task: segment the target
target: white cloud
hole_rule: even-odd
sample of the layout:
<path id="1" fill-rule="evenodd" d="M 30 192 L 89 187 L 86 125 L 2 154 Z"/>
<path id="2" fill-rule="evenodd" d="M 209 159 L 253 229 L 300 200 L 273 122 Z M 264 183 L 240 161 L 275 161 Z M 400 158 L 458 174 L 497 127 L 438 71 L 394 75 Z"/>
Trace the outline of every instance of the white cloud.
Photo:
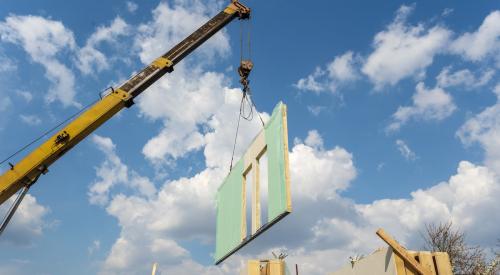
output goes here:
<path id="1" fill-rule="evenodd" d="M 15 92 L 17 93 L 16 94 L 20 97 L 24 99 L 27 103 L 31 102 L 33 98 L 33 94 L 27 91 L 23 91 L 19 90 Z"/>
<path id="2" fill-rule="evenodd" d="M 500 98 L 500 83 L 498 83 L 495 87 L 493 91 L 494 91 L 494 92 L 497 96 L 498 97 Z"/>
<path id="3" fill-rule="evenodd" d="M 23 246 L 29 246 L 33 244 L 35 240 L 43 234 L 43 231 L 48 225 L 44 219 L 50 210 L 46 207 L 39 204 L 34 196 L 27 194 L 22 201 L 2 236 L 1 241 Z M 8 209 L 15 199 L 15 195 L 0 206 L 0 216 L 4 217 Z"/>
<path id="4" fill-rule="evenodd" d="M 300 143 L 293 146 L 290 156 L 291 176 L 294 182 L 294 196 L 303 196 L 309 198 L 316 199 L 319 197 L 332 197 L 337 192 L 346 189 L 350 181 L 356 177 L 356 170 L 352 159 L 352 155 L 343 148 L 337 147 L 331 150 L 324 150 L 318 145 L 322 145 L 322 141 L 312 140 L 310 134 L 305 144 Z M 306 145 L 309 138 L 310 145 Z M 309 179 L 316 179 L 312 181 Z"/>
<path id="5" fill-rule="evenodd" d="M 339 88 L 339 87 L 355 80 L 358 78 L 358 73 L 356 68 L 359 58 L 354 56 L 353 51 L 349 51 L 342 55 L 335 57 L 334 60 L 327 64 L 325 69 L 317 67 L 313 73 L 304 78 L 298 80 L 294 85 L 298 90 L 310 91 L 318 93 L 328 90 L 335 93 Z"/>
<path id="6" fill-rule="evenodd" d="M 352 51 L 349 51 L 341 56 L 337 56 L 332 62 L 327 65 L 328 74 L 331 79 L 337 80 L 341 82 L 345 81 L 349 81 L 353 80 L 357 78 L 357 73 L 354 67 L 355 65 L 355 60 L 354 55 Z"/>
<path id="7" fill-rule="evenodd" d="M 10 97 L 6 96 L 2 96 L 2 98 L 0 100 L 0 111 L 5 111 L 12 105 L 12 101 L 11 101 Z"/>
<path id="8" fill-rule="evenodd" d="M 149 261 L 156 261 L 160 263 L 160 267 L 165 266 L 178 270 L 187 260 L 193 264 L 178 274 L 191 274 L 198 269 L 209 274 L 233 274 L 241 265 L 231 261 L 219 268 L 203 266 L 191 260 L 189 252 L 179 244 L 181 240 L 194 240 L 213 243 L 215 212 L 214 194 L 228 170 L 226 163 L 221 163 L 222 167 L 207 168 L 194 176 L 166 182 L 154 197 L 144 198 L 134 195 L 127 196 L 123 194 L 115 195 L 106 208 L 107 212 L 118 219 L 121 228 L 121 232 L 103 266 L 103 273 L 115 274 L 125 270 L 133 274 L 147 271 Z M 294 192 L 297 200 L 309 202 L 316 200 L 320 203 L 335 196 L 336 191 L 344 189 L 356 174 L 350 154 L 341 148 L 326 150 L 320 149 L 321 138 L 314 130 L 306 139 L 313 147 L 303 144 L 296 144 L 290 154 L 291 167 L 301 167 L 291 171 L 294 179 Z M 213 134 L 217 136 L 222 128 L 228 128 L 224 123 L 218 124 Z M 221 117 L 216 114 L 216 120 L 231 120 L 231 116 Z M 223 150 L 229 153 L 232 148 L 226 144 Z M 107 141 L 103 141 L 105 148 L 113 148 Z M 211 157 L 218 157 L 207 154 L 206 159 L 207 163 Z M 310 231 L 309 227 L 303 227 L 301 231 Z M 319 189 L 323 190 L 322 194 L 316 194 Z M 311 176 L 317 179 L 311 183 Z M 248 135 L 249 141 L 253 135 Z"/>
<path id="9" fill-rule="evenodd" d="M 143 150 L 144 156 L 153 161 L 162 161 L 165 157 L 178 158 L 191 151 L 200 149 L 205 142 L 202 134 L 198 132 L 198 125 L 208 122 L 209 118 L 224 101 L 224 95 L 227 90 L 225 85 L 228 81 L 223 75 L 218 73 L 193 71 L 189 76 L 185 75 L 184 67 L 179 66 L 175 73 L 162 80 L 149 90 L 138 102 L 142 114 L 148 118 L 164 120 L 164 127 L 157 136 L 148 141 Z"/>
<path id="10" fill-rule="evenodd" d="M 444 88 L 448 87 L 459 86 L 463 86 L 467 89 L 472 89 L 480 87 L 485 85 L 492 79 L 495 74 L 495 70 L 491 69 L 483 72 L 477 77 L 468 69 L 464 69 L 460 70 L 450 73 L 451 67 L 448 66 L 443 69 L 436 78 L 437 80 L 437 86 Z"/>
<path id="11" fill-rule="evenodd" d="M 458 166 L 457 173 L 446 182 L 440 183 L 427 189 L 418 190 L 411 193 L 411 199 L 392 200 L 388 199 L 379 200 L 367 205 L 361 205 L 357 206 L 363 217 L 375 225 L 388 228 L 398 236 L 402 236 L 405 240 L 414 244 L 418 241 L 419 236 L 414 232 L 419 232 L 426 223 L 444 221 L 450 219 L 466 233 L 470 242 L 491 246 L 491 240 L 495 239 L 500 219 L 487 214 L 500 210 L 500 206 L 495 201 L 500 193 L 500 179 L 486 167 L 475 165 L 466 161 L 461 161 Z M 425 209 L 434 209 L 429 212 Z"/>
<path id="12" fill-rule="evenodd" d="M 416 159 L 416 155 L 406 143 L 402 140 L 401 139 L 397 139 L 396 142 L 395 141 L 398 150 L 401 154 L 406 160 L 414 160 Z"/>
<path id="13" fill-rule="evenodd" d="M 383 227 L 408 247 L 420 247 L 420 234 L 426 223 L 453 220 L 455 224 L 468 233 L 469 239 L 473 244 L 491 245 L 490 240 L 495 240 L 500 222 L 497 218 L 489 219 L 477 214 L 500 210 L 495 198 L 500 195 L 500 178 L 488 168 L 462 160 L 458 166 L 457 173 L 447 181 L 428 188 L 414 191 L 409 199 L 384 199 L 366 204 L 358 204 L 337 194 L 347 188 L 356 176 L 352 155 L 343 148 L 323 149 L 321 136 L 314 129 L 308 135 L 306 144 L 300 142 L 294 145 L 290 153 L 293 202 L 294 212 L 249 246 L 220 267 L 207 267 L 193 261 L 188 251 L 181 244 L 181 240 L 195 240 L 203 242 L 213 242 L 215 211 L 213 199 L 217 187 L 227 171 L 226 167 L 207 168 L 192 177 L 165 182 L 156 195 L 148 198 L 121 194 L 115 195 L 106 208 L 109 214 L 117 218 L 121 227 L 121 232 L 103 266 L 103 273 L 116 274 L 125 270 L 132 274 L 148 271 L 150 261 L 158 261 L 162 270 L 175 271 L 179 274 L 189 274 L 196 272 L 207 274 L 235 274 L 242 265 L 243 259 L 271 257 L 270 251 L 283 249 L 291 255 L 287 259 L 289 263 L 299 263 L 302 272 L 312 274 L 331 271 L 342 264 L 341 260 L 326 264 L 324 259 L 334 257 L 347 259 L 349 255 L 368 253 L 382 244 L 374 233 L 377 227 Z M 230 152 L 230 146 L 225 146 L 224 150 Z M 215 114 L 216 119 L 225 119 Z M 213 157 L 210 153 L 205 160 Z M 224 128 L 224 123 L 216 125 Z M 169 250 L 168 257 L 164 250 Z"/>
<path id="14" fill-rule="evenodd" d="M 319 67 L 317 67 L 313 73 L 309 75 L 305 78 L 299 79 L 297 83 L 293 85 L 298 89 L 301 90 L 310 91 L 318 93 L 326 90 L 327 88 L 325 84 L 321 81 L 317 80 L 320 78 L 324 76 L 325 76 L 325 71 L 323 70 Z"/>
<path id="15" fill-rule="evenodd" d="M 500 101 L 497 100 L 496 104 L 492 105 L 473 117 L 467 120 L 461 127 L 457 133 L 458 136 L 464 144 L 468 145 L 478 142 L 484 149 L 486 155 L 485 160 L 486 165 L 495 171 L 500 175 Z M 500 99 L 500 84 L 497 84 L 494 91 Z"/>
<path id="16" fill-rule="evenodd" d="M 148 63 L 164 53 L 169 49 L 186 37 L 211 18 L 207 14 L 211 9 L 198 1 L 176 1 L 172 6 L 165 2 L 160 3 L 153 11 L 153 20 L 144 24 L 140 25 L 138 29 L 139 33 L 135 40 L 135 44 L 139 49 L 139 54 L 140 58 L 143 63 Z M 202 62 L 206 59 L 210 60 L 217 55 L 224 56 L 230 51 L 228 34 L 222 29 L 196 51 L 196 55 L 202 54 L 205 57 L 198 61 Z"/>
<path id="17" fill-rule="evenodd" d="M 116 44 L 118 37 L 127 35 L 130 28 L 128 24 L 120 17 L 116 17 L 109 26 L 101 26 L 88 38 L 85 46 L 78 51 L 76 64 L 80 71 L 86 74 L 92 74 L 109 68 L 109 59 L 102 52 L 97 49 L 98 46 L 104 42 L 111 44 Z"/>
<path id="18" fill-rule="evenodd" d="M 405 124 L 411 119 L 431 121 L 430 120 L 440 121 L 450 116 L 455 111 L 456 107 L 450 94 L 449 94 L 440 87 L 436 87 L 432 89 L 427 89 L 421 81 L 416 87 L 416 92 L 412 98 L 413 104 L 410 106 L 400 106 L 396 112 L 392 116 L 392 121 L 387 128 L 388 131 L 394 131 L 399 130 L 401 126 Z"/>
<path id="19" fill-rule="evenodd" d="M 387 29 L 376 34 L 373 43 L 374 50 L 368 57 L 362 68 L 362 72 L 368 76 L 371 81 L 375 84 L 375 88 L 379 90 L 388 85 L 394 85 L 404 78 L 421 75 L 428 66 L 432 64 L 434 56 L 438 53 L 443 52 L 446 48 L 452 32 L 441 26 L 435 26 L 427 29 L 422 23 L 415 26 L 407 25 L 406 20 L 408 16 L 412 11 L 414 7 L 402 6 L 398 11 L 394 20 L 387 28 Z"/>
<path id="20" fill-rule="evenodd" d="M 199 131 L 199 127 L 206 127 L 211 117 L 224 102 L 229 80 L 223 74 L 205 71 L 199 63 L 206 64 L 215 56 L 225 56 L 229 51 L 229 38 L 223 30 L 217 34 L 205 43 L 191 58 L 201 57 L 197 66 L 184 62 L 177 65 L 174 72 L 163 78 L 156 83 L 137 101 L 141 113 L 144 117 L 155 120 L 159 119 L 163 121 L 163 126 L 158 135 L 149 140 L 143 148 L 143 154 L 151 161 L 156 164 L 168 163 L 190 152 L 201 149 L 205 142 L 204 134 Z M 207 11 L 200 2 L 196 1 L 191 5 L 181 2 L 177 2 L 171 5 L 167 3 L 161 3 L 153 10 L 153 18 L 150 22 L 139 26 L 139 33 L 135 38 L 135 44 L 138 50 L 141 61 L 146 63 L 163 54 L 166 50 L 182 40 L 209 19 Z M 235 96 L 241 96 L 236 92 L 239 90 L 234 90 Z"/>
<path id="21" fill-rule="evenodd" d="M 466 60 L 477 61 L 482 60 L 488 56 L 491 55 L 496 58 L 498 66 L 500 64 L 500 60 L 498 56 L 500 55 L 500 11 L 497 10 L 490 13 L 484 20 L 480 27 L 475 32 L 469 33 L 470 32 L 465 33 L 459 37 L 450 45 L 450 51 L 462 55 Z"/>
<path id="22" fill-rule="evenodd" d="M 127 9 L 130 13 L 134 13 L 138 8 L 138 4 L 134 2 L 130 1 L 127 1 L 126 4 Z"/>
<path id="23" fill-rule="evenodd" d="M 445 8 L 442 13 L 441 16 L 445 17 L 448 16 L 454 12 L 454 9 L 452 8 Z"/>
<path id="24" fill-rule="evenodd" d="M 326 106 L 310 105 L 308 106 L 307 107 L 308 111 L 315 116 L 318 116 L 323 112 L 327 110 L 327 108 Z"/>
<path id="25" fill-rule="evenodd" d="M 321 136 L 317 130 L 310 130 L 304 142 L 304 144 L 314 148 L 323 148 L 323 140 Z"/>
<path id="26" fill-rule="evenodd" d="M 89 255 L 93 255 L 95 253 L 100 250 L 101 246 L 101 242 L 98 240 L 94 240 L 90 246 L 88 248 L 88 253 Z"/>
<path id="27" fill-rule="evenodd" d="M 2 73 L 15 71 L 17 68 L 17 66 L 15 62 L 11 59 L 5 56 L 0 52 L 0 72 L 2 72 Z"/>
<path id="28" fill-rule="evenodd" d="M 74 85 L 75 81 L 73 73 L 65 65 L 58 61 L 57 56 L 66 50 L 72 50 L 76 47 L 72 31 L 66 29 L 61 22 L 37 16 L 25 16 L 9 15 L 4 22 L 0 22 L 0 39 L 22 46 L 34 61 L 44 66 L 47 79 L 51 82 L 51 86 L 45 98 L 47 102 L 51 103 L 57 100 L 65 106 L 81 106 L 75 100 L 76 93 Z"/>
<path id="29" fill-rule="evenodd" d="M 21 121 L 29 125 L 33 125 L 32 126 L 41 124 L 42 121 L 38 116 L 34 115 L 26 115 L 22 114 L 18 117 L 20 117 Z"/>
<path id="30" fill-rule="evenodd" d="M 156 189 L 152 183 L 146 178 L 140 176 L 134 171 L 130 171 L 126 165 L 122 163 L 120 159 L 116 154 L 114 145 L 110 138 L 103 137 L 96 135 L 92 135 L 92 141 L 97 145 L 98 149 L 104 153 L 106 157 L 105 161 L 96 169 L 97 180 L 92 183 L 88 191 L 89 201 L 93 204 L 104 205 L 109 202 L 109 195 L 112 188 L 120 184 L 138 192 L 138 194 L 148 197 L 153 195 L 156 191 Z"/>

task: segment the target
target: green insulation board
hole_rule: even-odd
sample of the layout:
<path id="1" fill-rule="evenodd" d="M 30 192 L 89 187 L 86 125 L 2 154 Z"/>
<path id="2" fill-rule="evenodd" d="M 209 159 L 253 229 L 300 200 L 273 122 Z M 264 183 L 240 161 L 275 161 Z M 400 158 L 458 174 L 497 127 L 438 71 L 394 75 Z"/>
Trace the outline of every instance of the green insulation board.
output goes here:
<path id="1" fill-rule="evenodd" d="M 291 212 L 291 202 L 288 157 L 288 142 L 286 105 L 280 102 L 274 109 L 271 117 L 262 130 L 254 139 L 250 146 L 225 179 L 219 188 L 216 196 L 217 206 L 216 239 L 215 262 L 218 264 Z M 259 166 L 259 159 L 265 152 L 267 156 L 267 221 L 260 221 L 260 213 L 254 213 L 260 211 L 260 194 L 253 194 L 251 203 L 245 201 L 245 174 Z M 258 223 L 254 220 L 259 220 L 258 224 L 252 224 L 252 232 L 247 232 L 246 204 L 252 208 L 252 216 L 259 215 L 250 219 L 254 223 Z M 253 204 L 258 204 L 259 208 L 253 208 Z M 258 186 L 253 192 L 259 192 Z M 254 179 L 259 187 L 258 180 Z"/>

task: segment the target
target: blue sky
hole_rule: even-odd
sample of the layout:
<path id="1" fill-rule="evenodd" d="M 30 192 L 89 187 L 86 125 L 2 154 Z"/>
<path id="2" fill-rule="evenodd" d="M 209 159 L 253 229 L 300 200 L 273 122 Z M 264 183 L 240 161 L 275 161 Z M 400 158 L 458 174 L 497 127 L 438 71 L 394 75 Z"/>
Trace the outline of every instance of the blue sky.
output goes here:
<path id="1" fill-rule="evenodd" d="M 251 75 L 253 98 L 265 119 L 280 99 L 288 105 L 289 136 L 294 213 L 219 268 L 212 265 L 215 228 L 214 193 L 228 170 L 240 94 L 236 69 L 239 63 L 240 22 L 233 22 L 137 99 L 137 104 L 117 115 L 51 167 L 30 192 L 0 242 L 0 274 L 88 274 L 144 274 L 158 261 L 162 274 L 235 274 L 247 258 L 272 256 L 270 251 L 287 251 L 289 264 L 298 264 L 306 274 L 324 274 L 347 262 L 349 256 L 369 252 L 381 245 L 374 233 L 381 226 L 413 250 L 422 248 L 420 233 L 427 223 L 451 220 L 467 233 L 469 242 L 491 248 L 500 235 L 500 207 L 496 199 L 500 196 L 500 80 L 500 10 L 496 1 L 438 1 L 412 2 L 384 1 L 383 6 L 372 1 L 323 1 L 308 4 L 298 1 L 245 1 L 254 10 L 250 26 L 252 54 L 255 68 Z M 119 83 L 177 43 L 224 7 L 225 1 L 179 0 L 129 2 L 3 1 L 0 10 L 0 156 L 7 156 L 58 122 L 98 98 L 100 90 Z M 258 120 L 243 123 L 236 152 L 238 156 L 260 128 Z"/>

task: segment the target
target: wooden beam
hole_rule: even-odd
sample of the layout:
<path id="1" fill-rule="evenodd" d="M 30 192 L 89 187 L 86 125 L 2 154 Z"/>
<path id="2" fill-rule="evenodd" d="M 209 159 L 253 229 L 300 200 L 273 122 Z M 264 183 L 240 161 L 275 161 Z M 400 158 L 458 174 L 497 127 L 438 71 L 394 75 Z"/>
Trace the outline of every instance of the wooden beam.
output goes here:
<path id="1" fill-rule="evenodd" d="M 425 275 L 431 275 L 432 273 L 426 268 L 419 264 L 412 256 L 408 254 L 405 248 L 403 247 L 394 239 L 381 228 L 377 230 L 376 234 L 391 247 L 396 254 L 406 263 L 414 270 L 418 273 L 416 274 Z"/>

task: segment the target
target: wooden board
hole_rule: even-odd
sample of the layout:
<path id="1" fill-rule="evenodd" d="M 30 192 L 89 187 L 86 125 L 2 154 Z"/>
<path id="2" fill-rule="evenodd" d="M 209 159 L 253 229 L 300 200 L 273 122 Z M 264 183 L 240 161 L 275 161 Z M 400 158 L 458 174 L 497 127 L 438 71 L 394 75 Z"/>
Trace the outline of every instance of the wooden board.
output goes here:
<path id="1" fill-rule="evenodd" d="M 401 246 L 398 242 L 389 235 L 381 228 L 375 233 L 381 238 L 381 239 L 385 241 L 402 260 L 407 264 L 408 264 L 411 269 L 415 270 L 417 274 L 424 275 L 432 274 L 427 268 L 421 265 L 407 252 L 405 248 Z"/>
<path id="2" fill-rule="evenodd" d="M 434 252 L 433 254 L 436 265 L 438 275 L 453 275 L 452 267 L 451 264 L 448 253 L 444 252 Z"/>
<path id="3" fill-rule="evenodd" d="M 433 258 L 431 252 L 425 251 L 420 251 L 418 254 L 419 259 L 419 263 L 425 268 L 429 271 L 429 275 L 437 275 L 434 267 L 434 263 Z"/>

